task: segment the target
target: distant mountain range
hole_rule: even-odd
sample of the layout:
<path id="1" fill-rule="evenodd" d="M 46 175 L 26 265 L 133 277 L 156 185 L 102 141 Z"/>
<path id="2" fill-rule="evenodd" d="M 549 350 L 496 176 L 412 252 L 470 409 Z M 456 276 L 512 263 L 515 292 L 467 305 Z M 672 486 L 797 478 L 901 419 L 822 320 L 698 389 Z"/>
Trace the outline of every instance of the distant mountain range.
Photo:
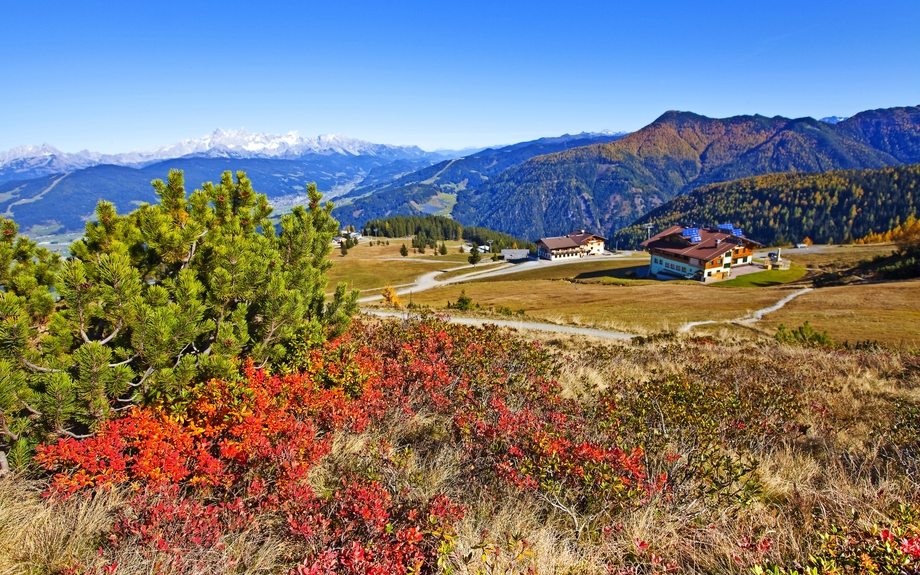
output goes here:
<path id="1" fill-rule="evenodd" d="M 450 156 L 424 151 L 415 146 L 390 146 L 334 135 L 305 138 L 294 132 L 282 135 L 217 130 L 204 138 L 187 140 L 152 150 L 110 155 L 91 152 L 64 153 L 51 146 L 25 146 L 0 153 L 0 215 L 14 218 L 24 231 L 56 229 L 60 232 L 81 231 L 99 199 L 112 200 L 120 211 L 128 211 L 141 202 L 156 201 L 150 181 L 165 177 L 172 168 L 184 170 L 189 191 L 206 181 L 217 181 L 224 170 L 246 172 L 256 188 L 281 206 L 303 202 L 306 184 L 315 181 L 328 200 L 347 195 L 346 204 L 358 196 L 392 188 L 403 177 L 435 164 L 450 163 Z M 571 141 L 583 136 L 599 141 L 613 137 L 608 132 L 545 139 L 507 147 L 506 151 L 537 145 L 533 152 L 512 154 L 517 160 L 510 160 L 508 155 L 499 163 L 504 167 L 536 154 L 562 149 Z M 348 193 L 357 186 L 361 186 L 361 193 Z"/>
<path id="2" fill-rule="evenodd" d="M 100 165 L 111 165 L 137 168 L 176 158 L 219 158 L 296 160 L 315 155 L 371 156 L 383 159 L 443 160 L 445 155 L 426 152 L 415 146 L 395 146 L 372 143 L 340 135 L 322 135 L 314 138 L 301 136 L 296 131 L 281 135 L 248 132 L 244 129 L 226 131 L 219 129 L 199 139 L 186 139 L 170 145 L 149 150 L 110 155 L 87 151 L 65 153 L 47 144 L 40 146 L 27 145 L 0 153 L 0 183 L 13 180 L 22 180 L 74 171 Z"/>
<path id="3" fill-rule="evenodd" d="M 920 162 L 920 106 L 865 111 L 835 125 L 810 118 L 791 119 L 782 117 L 740 116 L 718 120 L 687 112 L 667 112 L 650 125 L 619 140 L 534 157 L 504 171 L 479 186 L 459 191 L 452 216 L 465 225 L 485 226 L 528 239 L 567 233 L 574 229 L 588 229 L 607 236 L 669 200 L 704 185 L 763 174 L 783 172 L 824 172 L 830 170 L 875 168 Z"/>
<path id="4" fill-rule="evenodd" d="M 669 111 L 641 130 L 630 134 L 605 132 L 566 135 L 475 151 L 450 158 L 411 146 L 387 146 L 340 136 L 301 137 L 296 133 L 273 135 L 217 131 L 201 139 L 187 140 L 154 150 L 107 156 L 88 152 L 66 155 L 49 146 L 20 148 L 0 154 L 0 214 L 14 218 L 26 232 L 36 226 L 51 226 L 70 231 L 81 231 L 99 198 L 113 201 L 122 212 L 143 201 L 154 201 L 150 180 L 165 177 L 171 168 L 184 169 L 190 191 L 205 181 L 216 181 L 224 170 L 245 170 L 257 188 L 279 205 L 301 202 L 305 184 L 315 181 L 328 198 L 334 198 L 339 221 L 361 227 L 367 220 L 395 215 L 447 214 L 466 226 L 484 226 L 530 240 L 584 228 L 608 237 L 666 202 L 704 186 L 767 174 L 876 169 L 920 162 L 920 106 L 864 111 L 849 118 L 795 119 L 755 115 L 716 119 L 688 112 Z"/>
<path id="5" fill-rule="evenodd" d="M 544 138 L 493 149 L 487 149 L 462 157 L 446 160 L 390 180 L 374 180 L 369 178 L 360 186 L 347 193 L 340 201 L 336 217 L 346 224 L 361 226 L 368 220 L 397 215 L 437 214 L 450 215 L 459 194 L 479 187 L 506 170 L 534 157 L 573 148 L 614 141 L 623 137 L 627 134 L 604 131 Z"/>

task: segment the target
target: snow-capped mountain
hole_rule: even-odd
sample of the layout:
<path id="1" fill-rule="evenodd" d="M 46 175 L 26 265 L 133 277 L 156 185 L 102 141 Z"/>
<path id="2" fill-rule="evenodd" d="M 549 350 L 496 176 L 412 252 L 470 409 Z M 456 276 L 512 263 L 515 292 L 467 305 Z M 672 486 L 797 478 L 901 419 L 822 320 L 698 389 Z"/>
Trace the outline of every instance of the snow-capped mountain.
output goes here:
<path id="1" fill-rule="evenodd" d="M 0 152 L 0 169 L 5 170 L 27 171 L 37 169 L 46 169 L 51 173 L 56 173 L 93 166 L 113 157 L 84 150 L 77 153 L 65 153 L 47 144 L 39 146 L 29 145 L 17 147 L 5 152 Z"/>
<path id="2" fill-rule="evenodd" d="M 826 117 L 820 119 L 819 121 L 827 124 L 833 124 L 831 125 L 837 124 L 846 120 L 850 117 L 830 116 Z"/>
<path id="3" fill-rule="evenodd" d="M 396 146 L 373 143 L 345 136 L 332 134 L 315 137 L 304 137 L 295 131 L 280 135 L 248 132 L 244 129 L 226 131 L 218 129 L 206 136 L 196 139 L 186 139 L 174 144 L 146 151 L 137 151 L 119 155 L 119 159 L 126 163 L 143 164 L 186 156 L 295 159 L 308 154 L 329 154 L 385 156 L 395 158 L 413 158 L 424 157 L 427 153 L 415 146 Z"/>
<path id="4" fill-rule="evenodd" d="M 139 168 L 162 161 L 185 157 L 228 158 L 297 159 L 311 154 L 357 156 L 374 156 L 392 160 L 434 158 L 440 156 L 426 152 L 415 146 L 396 146 L 374 143 L 339 135 L 321 135 L 317 137 L 303 137 L 296 131 L 280 135 L 248 132 L 244 129 L 226 131 L 219 129 L 201 138 L 183 140 L 174 144 L 153 149 L 110 155 L 87 151 L 65 153 L 45 143 L 41 146 L 27 145 L 0 153 L 0 181 L 27 179 L 68 172 L 104 164 Z"/>

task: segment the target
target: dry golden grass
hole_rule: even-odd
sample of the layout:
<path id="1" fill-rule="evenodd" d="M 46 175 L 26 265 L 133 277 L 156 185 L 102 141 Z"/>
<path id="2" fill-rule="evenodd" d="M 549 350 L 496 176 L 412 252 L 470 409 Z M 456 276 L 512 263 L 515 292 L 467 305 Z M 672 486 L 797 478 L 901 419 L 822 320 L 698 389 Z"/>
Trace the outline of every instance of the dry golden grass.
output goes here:
<path id="1" fill-rule="evenodd" d="M 466 255 L 457 253 L 456 244 L 449 253 L 443 256 L 435 254 L 433 250 L 427 248 L 425 254 L 410 253 L 407 257 L 401 256 L 399 249 L 403 243 L 403 239 L 390 239 L 390 245 L 372 245 L 364 243 L 349 249 L 347 256 L 341 256 L 339 250 L 334 250 L 331 256 L 333 265 L 329 272 L 329 286 L 331 291 L 340 282 L 346 283 L 350 289 L 370 290 L 381 289 L 389 284 L 393 286 L 411 284 L 421 275 L 438 270 L 455 268 L 462 264 L 466 264 Z M 449 247 L 453 244 L 448 242 Z"/>
<path id="2" fill-rule="evenodd" d="M 780 288 L 747 289 L 743 288 L 727 288 L 716 290 L 708 286 L 667 283 L 615 286 L 544 280 L 473 282 L 449 285 L 414 294 L 413 303 L 439 309 L 445 308 L 448 301 L 455 301 L 462 290 L 482 307 L 508 307 L 513 310 L 524 309 L 528 317 L 557 323 L 641 333 L 675 330 L 687 322 L 709 320 L 728 320 L 741 317 L 753 311 L 773 304 L 789 293 L 788 289 Z"/>
<path id="3" fill-rule="evenodd" d="M 336 261 L 329 273 L 329 288 L 332 289 L 341 282 L 347 283 L 349 289 L 371 290 L 376 289 L 381 289 L 389 285 L 394 286 L 410 284 L 423 274 L 443 269 L 449 269 L 457 265 L 447 262 L 443 264 L 415 259 L 397 260 L 392 261 L 347 259 L 351 256 L 350 252 L 342 261 Z"/>
<path id="4" fill-rule="evenodd" d="M 829 336 L 837 343 L 874 340 L 888 344 L 917 348 L 920 344 L 920 280 L 870 284 L 855 284 L 817 289 L 797 298 L 778 311 L 765 316 L 763 321 L 754 325 L 772 335 L 781 323 L 788 328 L 795 328 L 807 321 L 818 331 L 827 331 Z"/>
<path id="5" fill-rule="evenodd" d="M 114 521 L 114 511 L 122 502 L 121 496 L 112 492 L 103 493 L 91 498 L 76 498 L 68 501 L 54 502 L 43 500 L 40 495 L 39 484 L 28 481 L 21 477 L 10 476 L 0 480 L 0 574 L 58 573 L 71 566 L 91 553 L 97 537 L 108 530 Z"/>
<path id="6" fill-rule="evenodd" d="M 803 266 L 831 271 L 851 268 L 862 260 L 871 259 L 877 255 L 889 256 L 895 247 L 893 244 L 880 244 L 858 245 L 851 245 L 829 246 L 816 253 L 801 252 L 794 249 L 782 250 L 783 257 Z"/>
<path id="7" fill-rule="evenodd" d="M 159 552 L 153 547 L 125 546 L 114 556 L 99 554 L 100 538 L 108 534 L 116 518 L 116 512 L 127 503 L 121 492 L 109 490 L 95 492 L 92 496 L 53 500 L 41 497 L 42 482 L 30 480 L 19 475 L 0 479 L 0 575 L 26 575 L 55 574 L 76 568 L 78 572 L 101 572 L 102 566 L 117 563 L 117 573 L 127 575 L 168 574 L 175 571 L 176 555 Z M 255 532 L 244 532 L 224 537 L 219 546 L 195 557 L 196 568 L 190 571 L 187 564 L 182 567 L 182 572 L 196 575 L 277 573 L 288 546 L 284 541 L 266 538 Z"/>

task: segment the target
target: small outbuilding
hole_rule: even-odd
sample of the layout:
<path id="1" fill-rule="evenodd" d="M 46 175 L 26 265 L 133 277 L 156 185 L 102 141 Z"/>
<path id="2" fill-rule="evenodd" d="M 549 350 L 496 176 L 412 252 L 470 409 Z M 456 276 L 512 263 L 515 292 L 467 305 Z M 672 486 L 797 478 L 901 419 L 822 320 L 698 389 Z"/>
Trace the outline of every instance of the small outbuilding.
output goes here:
<path id="1" fill-rule="evenodd" d="M 507 261 L 513 261 L 524 260 L 529 259 L 530 253 L 528 249 L 501 249 L 501 256 Z"/>

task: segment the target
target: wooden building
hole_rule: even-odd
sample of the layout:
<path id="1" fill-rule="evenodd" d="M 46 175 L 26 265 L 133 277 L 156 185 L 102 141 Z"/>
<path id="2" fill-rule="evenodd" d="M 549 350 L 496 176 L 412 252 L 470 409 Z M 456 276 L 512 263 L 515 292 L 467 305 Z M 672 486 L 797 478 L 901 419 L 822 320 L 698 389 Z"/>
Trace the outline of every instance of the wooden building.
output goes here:
<path id="1" fill-rule="evenodd" d="M 731 271 L 739 266 L 752 264 L 754 251 L 760 244 L 743 236 L 742 230 L 726 224 L 711 228 L 692 228 L 680 226 L 673 226 L 654 236 L 640 245 L 651 255 L 650 275 L 694 279 L 705 282 L 722 280 L 731 277 Z"/>
<path id="2" fill-rule="evenodd" d="M 589 255 L 599 255 L 604 251 L 605 238 L 589 233 L 583 229 L 564 236 L 542 238 L 536 242 L 538 258 L 553 260 L 583 257 Z"/>

